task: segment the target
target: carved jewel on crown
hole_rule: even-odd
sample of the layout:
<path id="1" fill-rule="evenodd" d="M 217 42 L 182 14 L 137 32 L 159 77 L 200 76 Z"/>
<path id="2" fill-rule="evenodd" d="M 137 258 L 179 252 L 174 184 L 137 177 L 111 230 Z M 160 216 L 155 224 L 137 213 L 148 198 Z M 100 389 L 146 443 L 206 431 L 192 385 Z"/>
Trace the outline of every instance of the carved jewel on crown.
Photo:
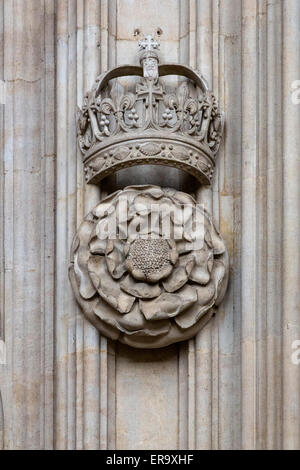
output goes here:
<path id="1" fill-rule="evenodd" d="M 216 100 L 202 76 L 188 67 L 176 64 L 168 64 L 158 65 L 158 57 L 154 50 L 145 50 L 140 58 L 142 66 L 121 66 L 111 70 L 98 77 L 92 90 L 85 95 L 82 109 L 78 110 L 77 121 L 78 142 L 83 155 L 86 180 L 93 183 L 97 182 L 109 174 L 123 168 L 139 164 L 158 164 L 176 167 L 189 172 L 205 184 L 210 183 L 214 172 L 215 158 L 220 143 L 223 127 L 223 119 Z M 117 79 L 126 76 L 137 76 L 134 92 L 127 92 Z M 178 85 L 168 81 L 169 75 L 179 75 L 181 81 Z"/>

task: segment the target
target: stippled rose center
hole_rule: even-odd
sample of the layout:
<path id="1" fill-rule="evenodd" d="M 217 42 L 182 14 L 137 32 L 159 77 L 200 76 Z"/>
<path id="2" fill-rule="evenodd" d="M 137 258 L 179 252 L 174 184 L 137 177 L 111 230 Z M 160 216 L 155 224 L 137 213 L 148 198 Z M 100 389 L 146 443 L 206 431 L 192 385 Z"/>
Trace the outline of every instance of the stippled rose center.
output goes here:
<path id="1" fill-rule="evenodd" d="M 140 270 L 147 276 L 154 273 L 158 273 L 163 270 L 166 266 L 170 265 L 170 249 L 168 244 L 166 240 L 160 239 L 136 239 L 132 244 L 129 252 L 128 257 L 131 261 L 135 269 Z"/>

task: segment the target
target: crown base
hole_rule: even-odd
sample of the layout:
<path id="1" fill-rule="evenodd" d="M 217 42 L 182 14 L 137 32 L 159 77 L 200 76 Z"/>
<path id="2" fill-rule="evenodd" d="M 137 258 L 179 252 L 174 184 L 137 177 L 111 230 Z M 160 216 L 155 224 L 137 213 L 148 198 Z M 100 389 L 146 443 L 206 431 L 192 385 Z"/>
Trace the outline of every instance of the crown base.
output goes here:
<path id="1" fill-rule="evenodd" d="M 144 135 L 137 138 L 136 134 L 131 140 L 126 134 L 126 139 L 122 139 L 118 138 L 115 142 L 108 145 L 101 143 L 93 147 L 93 153 L 85 155 L 84 165 L 85 177 L 87 183 L 95 184 L 101 181 L 102 179 L 119 170 L 137 165 L 162 165 L 176 168 L 184 171 L 192 175 L 202 184 L 209 185 L 213 176 L 215 164 L 213 157 L 200 145 L 195 145 L 194 141 L 189 142 L 186 138 L 182 139 L 173 135 L 166 139 L 165 132 L 163 136 L 152 135 L 146 136 Z"/>

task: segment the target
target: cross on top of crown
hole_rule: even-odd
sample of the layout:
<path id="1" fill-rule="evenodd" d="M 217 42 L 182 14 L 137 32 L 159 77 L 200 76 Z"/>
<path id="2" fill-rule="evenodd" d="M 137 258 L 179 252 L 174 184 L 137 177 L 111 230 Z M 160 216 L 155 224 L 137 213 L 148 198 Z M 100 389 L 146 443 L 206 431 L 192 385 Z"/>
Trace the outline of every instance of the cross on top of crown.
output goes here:
<path id="1" fill-rule="evenodd" d="M 153 36 L 154 35 L 148 35 L 141 40 L 139 40 L 139 45 L 140 49 L 143 49 L 147 51 L 151 51 L 155 49 L 158 49 L 160 45 L 159 41 L 156 40 Z"/>

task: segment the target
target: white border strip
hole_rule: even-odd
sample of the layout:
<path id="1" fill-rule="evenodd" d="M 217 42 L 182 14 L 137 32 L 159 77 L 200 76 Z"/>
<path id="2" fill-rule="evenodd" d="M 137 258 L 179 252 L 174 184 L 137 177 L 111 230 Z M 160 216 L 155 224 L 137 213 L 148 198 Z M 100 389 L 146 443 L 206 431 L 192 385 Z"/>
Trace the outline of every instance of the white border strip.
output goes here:
<path id="1" fill-rule="evenodd" d="M 0 340 L 0 365 L 6 365 L 6 346 L 4 341 L 2 340 Z"/>
<path id="2" fill-rule="evenodd" d="M 6 98 L 6 82 L 2 80 L 0 80 L 0 104 L 4 104 L 5 106 Z"/>

